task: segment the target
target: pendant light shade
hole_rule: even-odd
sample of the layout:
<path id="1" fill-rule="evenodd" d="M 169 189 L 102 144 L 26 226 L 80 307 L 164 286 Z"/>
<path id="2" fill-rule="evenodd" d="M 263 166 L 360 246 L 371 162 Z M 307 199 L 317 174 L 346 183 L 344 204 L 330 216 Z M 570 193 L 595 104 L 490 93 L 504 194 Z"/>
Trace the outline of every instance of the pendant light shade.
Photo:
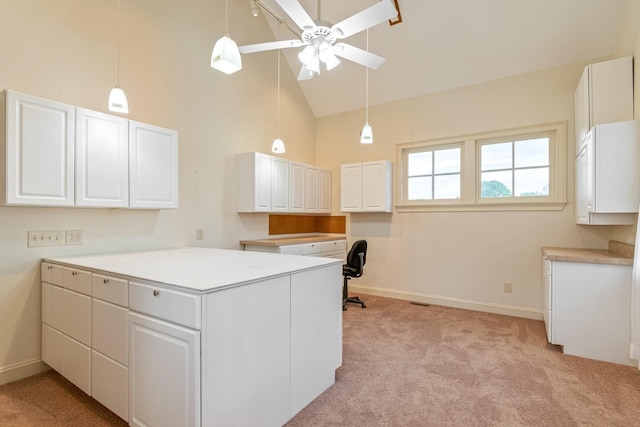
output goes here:
<path id="1" fill-rule="evenodd" d="M 229 75 L 241 69 L 242 68 L 240 52 L 236 43 L 229 37 L 228 30 L 228 0 L 225 1 L 225 35 L 216 42 L 213 49 L 211 59 L 211 67 Z"/>
<path id="2" fill-rule="evenodd" d="M 108 109 L 112 112 L 123 113 L 127 114 L 129 112 L 128 107 L 128 102 L 124 91 L 119 86 L 120 51 L 120 0 L 118 0 L 117 5 L 117 82 L 115 87 L 110 92 L 108 100 Z"/>
<path id="3" fill-rule="evenodd" d="M 121 113 L 128 113 L 128 102 L 126 96 L 124 92 L 120 87 L 116 86 L 111 91 L 109 95 L 108 103 L 108 107 L 109 111 Z"/>
<path id="4" fill-rule="evenodd" d="M 281 154 L 285 153 L 285 147 L 284 143 L 281 138 L 276 138 L 273 142 L 271 151 L 277 154 Z"/>
<path id="5" fill-rule="evenodd" d="M 240 52 L 236 43 L 227 35 L 225 35 L 216 42 L 213 49 L 211 59 L 211 67 L 223 72 L 228 75 L 234 73 L 242 68 Z"/>
<path id="6" fill-rule="evenodd" d="M 361 132 L 360 137 L 360 143 L 363 144 L 372 144 L 373 142 L 373 134 L 372 127 L 368 124 L 370 123 L 366 122 Z"/>

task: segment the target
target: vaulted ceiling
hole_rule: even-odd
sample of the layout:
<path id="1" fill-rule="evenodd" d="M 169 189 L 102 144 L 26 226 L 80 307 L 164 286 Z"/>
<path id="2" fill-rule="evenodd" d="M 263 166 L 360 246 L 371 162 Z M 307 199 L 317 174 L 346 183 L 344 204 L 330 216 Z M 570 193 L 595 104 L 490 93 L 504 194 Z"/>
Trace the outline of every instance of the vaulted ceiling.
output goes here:
<path id="1" fill-rule="evenodd" d="M 398 0 L 403 22 L 393 25 L 384 22 L 369 31 L 369 47 L 371 51 L 386 58 L 386 62 L 377 70 L 371 70 L 369 76 L 369 104 L 373 105 L 461 87 L 577 62 L 612 56 L 618 38 L 624 0 Z M 320 117 L 365 107 L 365 68 L 344 59 L 338 67 L 299 84 L 314 114 Z M 334 24 L 373 4 L 377 0 L 321 0 L 321 20 Z M 254 43 L 297 38 L 294 34 L 266 12 L 257 18 L 266 20 L 274 33 L 271 40 L 250 40 Z M 300 66 L 297 54 L 301 47 L 282 50 L 292 71 L 297 76 Z M 275 0 L 260 0 L 293 28 L 295 24 L 278 6 Z M 318 19 L 318 0 L 299 0 L 312 19 Z M 366 31 L 344 40 L 355 46 L 366 49 Z"/>

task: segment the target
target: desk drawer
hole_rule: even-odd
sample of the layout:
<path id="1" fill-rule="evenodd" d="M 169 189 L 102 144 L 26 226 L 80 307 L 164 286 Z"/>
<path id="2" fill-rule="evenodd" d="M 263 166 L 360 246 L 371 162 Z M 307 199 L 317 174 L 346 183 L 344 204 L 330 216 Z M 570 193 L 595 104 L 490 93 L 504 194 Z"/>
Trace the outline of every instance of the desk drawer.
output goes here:
<path id="1" fill-rule="evenodd" d="M 41 281 L 60 286 L 63 286 L 63 267 L 59 265 L 48 263 L 43 262 L 41 265 Z"/>
<path id="2" fill-rule="evenodd" d="M 200 330 L 201 326 L 201 297 L 197 295 L 185 293 L 157 286 L 143 284 L 130 282 L 129 287 L 129 302 L 131 310 L 154 317 L 191 328 Z"/>
<path id="3" fill-rule="evenodd" d="M 335 240 L 337 241 L 320 242 L 321 252 L 327 252 L 342 251 L 346 250 L 346 240 Z"/>
<path id="4" fill-rule="evenodd" d="M 96 274 L 92 274 L 92 296 L 95 298 L 125 307 L 128 307 L 128 282 L 127 280 Z"/>
<path id="5" fill-rule="evenodd" d="M 317 254 L 323 251 L 322 248 L 322 242 L 317 242 L 319 243 L 307 243 L 302 245 L 302 254 L 305 255 L 310 255 Z"/>

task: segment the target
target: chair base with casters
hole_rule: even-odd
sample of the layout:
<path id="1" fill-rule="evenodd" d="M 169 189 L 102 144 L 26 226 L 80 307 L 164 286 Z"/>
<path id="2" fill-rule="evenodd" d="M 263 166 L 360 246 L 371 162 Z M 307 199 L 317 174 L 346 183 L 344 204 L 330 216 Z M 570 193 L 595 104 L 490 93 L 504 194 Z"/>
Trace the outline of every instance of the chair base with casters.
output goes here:
<path id="1" fill-rule="evenodd" d="M 346 262 L 343 266 L 344 285 L 343 286 L 343 303 L 342 307 L 343 311 L 347 310 L 346 304 L 349 303 L 360 304 L 362 308 L 366 308 L 366 304 L 356 296 L 352 297 L 349 297 L 348 290 L 348 281 L 352 278 L 357 278 L 362 276 L 364 266 L 366 262 L 367 242 L 364 240 L 359 240 L 354 243 L 347 256 Z"/>
<path id="2" fill-rule="evenodd" d="M 350 280 L 350 277 L 345 276 L 344 278 L 343 295 L 343 301 L 342 310 L 345 311 L 347 310 L 346 304 L 351 303 L 360 304 L 362 308 L 366 308 L 366 305 L 364 301 L 360 300 L 358 296 L 349 297 L 348 294 L 348 280 Z"/>

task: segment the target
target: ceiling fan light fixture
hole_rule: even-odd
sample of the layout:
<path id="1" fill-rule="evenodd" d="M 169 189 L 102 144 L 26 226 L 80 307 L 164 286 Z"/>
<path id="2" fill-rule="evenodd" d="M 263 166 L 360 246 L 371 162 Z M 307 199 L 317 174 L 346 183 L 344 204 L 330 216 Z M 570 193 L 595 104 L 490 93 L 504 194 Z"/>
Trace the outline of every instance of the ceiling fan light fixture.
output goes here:
<path id="1" fill-rule="evenodd" d="M 320 73 L 320 60 L 318 55 L 316 54 L 315 53 L 310 62 L 311 63 L 307 65 L 307 68 L 311 71 L 315 73 Z"/>
<path id="2" fill-rule="evenodd" d="M 275 138 L 273 142 L 271 151 L 276 154 L 281 154 L 285 153 L 285 146 L 283 140 L 279 138 Z"/>
<path id="3" fill-rule="evenodd" d="M 214 46 L 211 58 L 211 67 L 229 75 L 241 69 L 242 67 L 240 53 L 237 44 L 226 34 L 218 40 Z"/>
<path id="4" fill-rule="evenodd" d="M 303 64 L 307 66 L 311 63 L 312 60 L 314 55 L 315 49 L 312 45 L 308 45 L 298 54 L 298 58 L 301 62 Z"/>
<path id="5" fill-rule="evenodd" d="M 372 127 L 368 124 L 370 123 L 366 122 L 361 132 L 360 137 L 360 143 L 363 144 L 372 144 L 373 142 L 373 134 Z"/>

